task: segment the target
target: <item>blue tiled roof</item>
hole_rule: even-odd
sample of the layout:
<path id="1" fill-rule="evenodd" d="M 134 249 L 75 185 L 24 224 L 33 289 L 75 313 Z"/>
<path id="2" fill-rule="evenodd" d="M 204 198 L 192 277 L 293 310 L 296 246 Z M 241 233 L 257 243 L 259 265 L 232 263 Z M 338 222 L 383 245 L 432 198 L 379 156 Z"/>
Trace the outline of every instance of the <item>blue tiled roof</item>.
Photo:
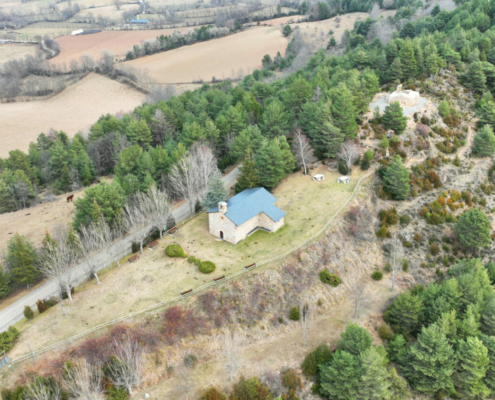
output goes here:
<path id="1" fill-rule="evenodd" d="M 130 22 L 133 23 L 147 23 L 150 21 L 146 19 L 142 20 L 135 19 L 131 19 Z"/>
<path id="2" fill-rule="evenodd" d="M 251 189 L 247 189 L 233 197 L 227 200 L 227 212 L 225 215 L 238 226 L 262 212 L 276 222 L 282 218 L 287 214 L 274 205 L 277 200 L 274 196 L 269 193 L 265 188 L 253 188 Z M 218 212 L 218 207 L 214 207 L 206 211 L 209 213 Z"/>

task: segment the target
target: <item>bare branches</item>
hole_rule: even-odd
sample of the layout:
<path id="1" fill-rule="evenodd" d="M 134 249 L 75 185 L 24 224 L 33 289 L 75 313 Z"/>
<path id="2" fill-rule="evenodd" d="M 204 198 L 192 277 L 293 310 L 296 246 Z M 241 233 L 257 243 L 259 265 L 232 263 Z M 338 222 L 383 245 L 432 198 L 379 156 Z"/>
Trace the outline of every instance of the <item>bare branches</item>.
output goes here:
<path id="1" fill-rule="evenodd" d="M 127 338 L 119 341 L 114 341 L 114 357 L 107 365 L 109 378 L 115 386 L 125 387 L 131 395 L 133 394 L 132 389 L 136 386 L 140 386 L 144 369 L 143 347 L 136 341 L 127 336 Z"/>
<path id="2" fill-rule="evenodd" d="M 350 173 L 352 166 L 353 162 L 358 158 L 359 154 L 359 147 L 355 142 L 347 140 L 342 144 L 338 153 L 338 157 L 345 162 L 348 170 Z"/>
<path id="3" fill-rule="evenodd" d="M 366 298 L 367 300 L 367 295 L 365 292 L 366 288 L 364 282 L 360 279 L 359 274 L 355 273 L 349 275 L 348 284 L 350 292 L 350 296 L 354 306 L 354 318 L 356 318 L 358 313 L 358 308 Z"/>
<path id="4" fill-rule="evenodd" d="M 136 197 L 136 201 L 139 205 L 141 212 L 149 216 L 151 226 L 159 230 L 161 239 L 163 236 L 163 232 L 166 227 L 167 221 L 171 214 L 171 209 L 167 194 L 157 189 L 158 188 L 154 185 L 145 193 L 139 192 Z"/>
<path id="5" fill-rule="evenodd" d="M 103 375 L 101 369 L 97 366 L 92 366 L 87 363 L 85 359 L 82 359 L 69 364 L 64 368 L 64 377 L 63 384 L 71 399 L 84 400 L 104 400 L 105 398 L 103 386 Z"/>
<path id="6" fill-rule="evenodd" d="M 396 278 L 400 271 L 402 267 L 401 262 L 402 264 L 403 248 L 399 242 L 397 234 L 395 234 L 393 240 L 392 244 L 391 261 L 391 269 L 392 291 L 396 290 L 395 289 L 395 284 Z"/>
<path id="7" fill-rule="evenodd" d="M 139 192 L 138 195 L 128 201 L 124 206 L 123 212 L 124 214 L 124 222 L 127 232 L 133 233 L 137 242 L 140 244 L 140 250 L 143 254 L 143 245 L 150 232 L 151 216 L 147 214 L 142 202 L 140 200 L 141 195 Z"/>
<path id="8" fill-rule="evenodd" d="M 217 161 L 211 149 L 207 145 L 196 143 L 191 148 L 190 153 L 197 167 L 199 175 L 199 190 L 207 187 L 210 179 L 215 171 L 217 170 Z"/>
<path id="9" fill-rule="evenodd" d="M 80 248 L 75 246 L 62 238 L 60 237 L 55 239 L 56 243 L 47 243 L 46 248 L 40 254 L 40 268 L 46 277 L 57 280 L 61 288 L 66 290 L 69 299 L 72 301 L 71 291 L 72 287 L 72 276 L 71 269 L 78 259 Z"/>
<path id="10" fill-rule="evenodd" d="M 26 386 L 23 399 L 28 400 L 61 400 L 62 396 L 60 388 L 56 382 L 49 387 L 44 384 L 41 381 L 37 380 Z"/>
<path id="11" fill-rule="evenodd" d="M 237 333 L 233 331 L 230 331 L 223 334 L 221 338 L 221 342 L 223 353 L 225 366 L 229 374 L 229 380 L 233 382 L 233 375 L 241 365 L 241 346 L 242 340 L 241 336 Z"/>
<path id="12" fill-rule="evenodd" d="M 307 333 L 308 334 L 309 333 L 310 325 L 311 318 L 313 313 L 313 307 L 306 303 L 305 303 L 301 305 L 300 310 L 302 330 L 303 346 L 304 348 L 306 344 Z"/>
<path id="13" fill-rule="evenodd" d="M 292 147 L 298 166 L 303 166 L 305 176 L 307 173 L 307 164 L 315 162 L 317 159 L 313 153 L 314 151 L 309 142 L 309 139 L 304 135 L 299 128 L 294 135 L 294 141 Z"/>

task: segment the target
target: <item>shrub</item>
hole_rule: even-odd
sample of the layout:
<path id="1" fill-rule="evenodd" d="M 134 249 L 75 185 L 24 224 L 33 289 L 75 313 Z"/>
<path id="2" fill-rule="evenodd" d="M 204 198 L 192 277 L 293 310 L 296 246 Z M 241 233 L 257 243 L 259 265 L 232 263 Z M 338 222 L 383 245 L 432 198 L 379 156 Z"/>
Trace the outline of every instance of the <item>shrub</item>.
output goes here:
<path id="1" fill-rule="evenodd" d="M 369 160 L 365 157 L 363 157 L 363 159 L 361 161 L 360 167 L 362 171 L 365 171 L 369 169 L 371 164 Z"/>
<path id="2" fill-rule="evenodd" d="M 413 237 L 413 241 L 414 240 L 418 243 L 420 243 L 422 239 L 422 237 L 421 233 L 417 232 L 416 232 Z"/>
<path id="3" fill-rule="evenodd" d="M 440 249 L 438 245 L 434 243 L 430 245 L 430 253 L 434 256 L 438 255 L 440 251 Z"/>
<path id="4" fill-rule="evenodd" d="M 379 229 L 376 233 L 376 235 L 377 237 L 382 239 L 386 238 L 390 238 L 391 236 L 391 234 L 387 227 L 384 226 L 380 228 Z"/>
<path id="5" fill-rule="evenodd" d="M 201 395 L 200 400 L 227 400 L 226 396 L 213 387 L 212 387 L 208 389 Z"/>
<path id="6" fill-rule="evenodd" d="M 43 301 L 42 300 L 38 300 L 36 304 L 37 306 L 37 308 L 40 314 L 46 311 L 48 308 L 47 304 Z"/>
<path id="7" fill-rule="evenodd" d="M 196 355 L 192 354 L 186 354 L 183 359 L 183 362 L 186 367 L 190 368 L 194 368 L 196 365 L 198 360 Z"/>
<path id="8" fill-rule="evenodd" d="M 298 390 L 298 389 L 302 387 L 302 384 L 301 379 L 294 370 L 295 369 L 290 368 L 286 368 L 282 370 L 281 374 L 282 380 L 282 384 L 285 388 L 289 389 L 290 392 L 294 392 Z"/>
<path id="9" fill-rule="evenodd" d="M 404 272 L 408 272 L 409 266 L 409 261 L 405 259 L 404 258 L 402 265 L 402 269 Z"/>
<path id="10" fill-rule="evenodd" d="M 337 287 L 342 281 L 341 280 L 337 275 L 333 274 L 332 274 L 327 270 L 325 269 L 320 272 L 320 279 L 322 283 L 328 284 L 333 287 Z"/>
<path id="11" fill-rule="evenodd" d="M 298 307 L 296 306 L 295 306 L 291 308 L 289 315 L 289 319 L 293 321 L 299 321 L 300 319 L 300 312 Z"/>
<path id="12" fill-rule="evenodd" d="M 231 399 L 260 400 L 267 400 L 273 398 L 270 390 L 267 386 L 260 382 L 256 376 L 246 380 L 242 375 L 238 382 L 234 384 Z"/>
<path id="13" fill-rule="evenodd" d="M 107 392 L 108 396 L 108 400 L 125 400 L 129 398 L 129 396 L 128 392 L 125 388 L 112 385 L 108 387 Z"/>
<path id="14" fill-rule="evenodd" d="M 199 270 L 203 273 L 208 274 L 213 272 L 216 268 L 215 264 L 213 262 L 209 261 L 202 261 L 199 266 Z"/>
<path id="15" fill-rule="evenodd" d="M 189 256 L 187 259 L 188 263 L 194 263 L 196 259 L 195 258 L 194 256 Z"/>
<path id="16" fill-rule="evenodd" d="M 0 352 L 6 351 L 4 352 L 6 352 L 10 350 L 13 346 L 13 343 L 19 338 L 20 334 L 18 330 L 14 327 L 10 326 L 7 331 L 0 333 Z"/>
<path id="17" fill-rule="evenodd" d="M 201 263 L 201 260 L 197 258 L 195 258 L 194 263 L 196 266 L 200 267 Z"/>
<path id="18" fill-rule="evenodd" d="M 399 217 L 397 211 L 395 207 L 392 207 L 386 210 L 384 209 L 380 210 L 379 214 L 378 215 L 381 222 L 381 226 L 389 226 L 397 224 L 399 221 Z"/>
<path id="19" fill-rule="evenodd" d="M 380 271 L 376 271 L 374 272 L 373 272 L 371 276 L 373 280 L 378 281 L 382 279 L 383 277 L 383 273 Z"/>
<path id="20" fill-rule="evenodd" d="M 394 337 L 394 334 L 392 330 L 388 325 L 384 323 L 385 324 L 381 324 L 378 330 L 379 335 L 381 339 L 389 341 L 392 341 Z"/>
<path id="21" fill-rule="evenodd" d="M 30 320 L 34 318 L 34 313 L 30 306 L 28 306 L 26 305 L 23 312 L 26 319 Z"/>
<path id="22" fill-rule="evenodd" d="M 405 215 L 400 216 L 399 220 L 401 225 L 408 225 L 411 221 L 411 217 L 409 215 L 405 214 Z"/>
<path id="23" fill-rule="evenodd" d="M 338 169 L 339 173 L 343 175 L 347 175 L 350 173 L 349 169 L 347 165 L 344 161 L 340 160 L 338 164 Z"/>
<path id="24" fill-rule="evenodd" d="M 388 261 L 385 265 L 384 270 L 386 272 L 390 272 L 392 271 L 392 267 L 390 263 Z"/>
<path id="25" fill-rule="evenodd" d="M 364 155 L 365 155 L 364 159 L 365 158 L 370 161 L 371 161 L 374 155 L 372 150 L 370 149 L 366 151 Z"/>
<path id="26" fill-rule="evenodd" d="M 179 257 L 186 258 L 187 256 L 182 248 L 179 244 L 172 244 L 168 246 L 167 246 L 165 250 L 165 253 L 170 257 Z"/>
<path id="27" fill-rule="evenodd" d="M 318 373 L 318 366 L 327 362 L 332 359 L 333 354 L 329 347 L 325 344 L 321 344 L 313 351 L 307 354 L 301 366 L 303 374 L 308 378 L 312 377 Z"/>

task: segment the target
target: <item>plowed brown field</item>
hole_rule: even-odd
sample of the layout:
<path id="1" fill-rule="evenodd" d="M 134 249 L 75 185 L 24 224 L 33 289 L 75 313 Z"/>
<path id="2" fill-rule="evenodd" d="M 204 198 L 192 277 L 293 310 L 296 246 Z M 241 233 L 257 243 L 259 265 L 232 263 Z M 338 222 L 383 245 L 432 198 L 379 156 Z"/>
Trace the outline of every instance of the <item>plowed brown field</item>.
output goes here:
<path id="1" fill-rule="evenodd" d="M 233 35 L 196 44 L 142 58 L 124 63 L 138 69 L 148 70 L 149 76 L 161 84 L 189 82 L 201 79 L 209 82 L 213 76 L 224 79 L 238 77 L 241 67 L 243 74 L 249 73 L 253 70 L 261 67 L 261 59 L 267 53 L 273 58 L 279 50 L 283 55 L 288 42 L 278 27 L 255 27 Z"/>

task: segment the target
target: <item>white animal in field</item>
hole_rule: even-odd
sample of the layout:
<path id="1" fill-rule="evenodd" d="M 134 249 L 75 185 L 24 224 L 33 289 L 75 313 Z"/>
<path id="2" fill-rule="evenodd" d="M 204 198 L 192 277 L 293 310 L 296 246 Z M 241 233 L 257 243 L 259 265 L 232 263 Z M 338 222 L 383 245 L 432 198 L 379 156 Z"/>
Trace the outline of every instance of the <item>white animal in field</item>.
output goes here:
<path id="1" fill-rule="evenodd" d="M 342 176 L 337 179 L 337 183 L 349 183 L 350 181 L 350 177 L 346 176 Z"/>
<path id="2" fill-rule="evenodd" d="M 315 174 L 317 175 L 313 176 L 312 180 L 315 181 L 320 181 L 325 179 L 325 176 L 322 174 Z"/>

